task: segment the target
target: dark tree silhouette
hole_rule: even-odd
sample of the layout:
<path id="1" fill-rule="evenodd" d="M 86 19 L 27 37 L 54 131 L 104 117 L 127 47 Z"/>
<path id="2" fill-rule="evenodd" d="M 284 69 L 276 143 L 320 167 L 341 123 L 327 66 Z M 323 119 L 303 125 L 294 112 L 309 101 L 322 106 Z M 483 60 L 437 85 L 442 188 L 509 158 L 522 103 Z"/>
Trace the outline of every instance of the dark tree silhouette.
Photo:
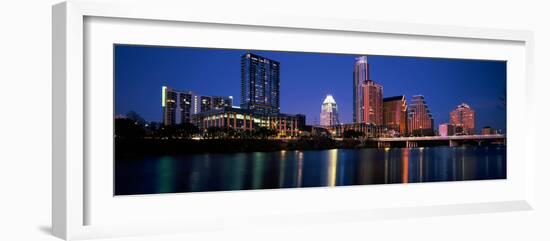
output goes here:
<path id="1" fill-rule="evenodd" d="M 276 136 L 278 133 L 276 130 L 267 128 L 265 127 L 260 127 L 255 130 L 253 135 L 256 137 L 264 139 L 266 139 L 270 137 Z"/>
<path id="2" fill-rule="evenodd" d="M 115 119 L 115 136 L 116 138 L 127 139 L 134 139 L 143 138 L 145 135 L 145 129 L 139 124 L 135 121 L 130 119 L 124 118 L 118 118 L 120 119 Z"/>
<path id="3" fill-rule="evenodd" d="M 363 137 L 364 135 L 364 133 L 359 131 L 353 130 L 349 129 L 351 130 L 345 130 L 343 133 L 343 138 L 356 138 Z"/>
<path id="4" fill-rule="evenodd" d="M 190 123 L 181 123 L 183 124 L 161 126 L 158 132 L 158 136 L 163 137 L 161 138 L 180 139 L 188 139 L 199 133 L 199 129 L 194 125 Z"/>
<path id="5" fill-rule="evenodd" d="M 134 121 L 138 124 L 142 126 L 143 126 L 147 123 L 144 118 L 141 117 L 137 112 L 133 111 L 129 111 L 126 115 L 126 118 Z"/>

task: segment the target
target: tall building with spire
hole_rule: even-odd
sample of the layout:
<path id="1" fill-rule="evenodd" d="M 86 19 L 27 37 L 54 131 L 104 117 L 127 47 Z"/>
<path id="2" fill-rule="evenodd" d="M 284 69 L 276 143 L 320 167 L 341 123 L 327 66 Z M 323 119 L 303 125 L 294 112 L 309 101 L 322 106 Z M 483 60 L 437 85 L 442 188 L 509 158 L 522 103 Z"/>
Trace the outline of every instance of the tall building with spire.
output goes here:
<path id="1" fill-rule="evenodd" d="M 325 126 L 330 126 L 335 125 L 341 123 L 339 122 L 338 113 L 338 108 L 335 100 L 331 94 L 327 95 L 322 104 L 321 109 L 320 120 L 320 125 Z"/>
<path id="2" fill-rule="evenodd" d="M 475 134 L 475 112 L 467 103 L 462 103 L 455 108 L 450 114 L 450 123 L 456 126 L 457 128 L 462 134 L 471 135 Z"/>
<path id="3" fill-rule="evenodd" d="M 374 82 L 369 76 L 369 66 L 366 55 L 357 58 L 354 66 L 353 79 L 353 123 L 365 123 L 379 125 L 383 125 L 383 89 L 381 85 Z"/>
<path id="4" fill-rule="evenodd" d="M 361 92 L 359 91 L 360 87 L 360 84 L 364 82 L 369 79 L 369 65 L 366 56 L 362 56 L 357 58 L 354 66 L 353 77 L 353 123 L 359 123 L 361 119 L 362 119 L 360 115 L 361 111 L 359 100 L 362 99 Z"/>
<path id="5" fill-rule="evenodd" d="M 408 110 L 408 127 L 409 134 L 416 136 L 430 136 L 434 134 L 434 120 L 429 108 L 425 100 L 424 96 L 420 95 L 416 95 L 412 97 Z"/>

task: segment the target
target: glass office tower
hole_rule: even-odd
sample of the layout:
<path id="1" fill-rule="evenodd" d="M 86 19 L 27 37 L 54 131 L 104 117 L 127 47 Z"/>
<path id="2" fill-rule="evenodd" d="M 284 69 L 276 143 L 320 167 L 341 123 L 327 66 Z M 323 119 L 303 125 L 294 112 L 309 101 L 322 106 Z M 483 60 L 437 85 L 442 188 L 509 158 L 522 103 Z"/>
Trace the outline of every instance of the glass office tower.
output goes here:
<path id="1" fill-rule="evenodd" d="M 241 108 L 253 110 L 255 112 L 265 114 L 278 114 L 280 111 L 280 97 L 279 90 L 280 84 L 280 66 L 279 62 L 262 57 L 248 52 L 241 57 Z"/>

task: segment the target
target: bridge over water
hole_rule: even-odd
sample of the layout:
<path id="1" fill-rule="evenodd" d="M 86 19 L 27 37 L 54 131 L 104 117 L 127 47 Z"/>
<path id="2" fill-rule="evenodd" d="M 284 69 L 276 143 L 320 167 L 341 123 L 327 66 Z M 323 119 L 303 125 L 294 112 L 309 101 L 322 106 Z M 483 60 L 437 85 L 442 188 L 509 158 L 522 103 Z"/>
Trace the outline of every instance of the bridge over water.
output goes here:
<path id="1" fill-rule="evenodd" d="M 491 134 L 489 135 L 471 135 L 449 136 L 431 136 L 409 137 L 389 137 L 369 138 L 368 140 L 376 143 L 378 147 L 394 147 L 398 146 L 405 147 L 414 147 L 436 145 L 443 145 L 448 143 L 449 146 L 455 146 L 463 144 L 475 144 L 479 145 L 486 144 L 505 144 L 506 139 L 506 135 L 502 134 Z"/>

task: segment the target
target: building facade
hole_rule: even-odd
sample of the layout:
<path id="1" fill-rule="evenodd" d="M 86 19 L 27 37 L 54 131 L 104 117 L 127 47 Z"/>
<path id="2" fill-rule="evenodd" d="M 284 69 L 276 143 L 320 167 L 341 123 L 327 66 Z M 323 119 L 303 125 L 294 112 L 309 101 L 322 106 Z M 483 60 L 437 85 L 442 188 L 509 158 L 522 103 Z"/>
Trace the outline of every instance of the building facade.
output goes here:
<path id="1" fill-rule="evenodd" d="M 332 95 L 327 95 L 322 104 L 321 108 L 320 121 L 320 125 L 324 126 L 328 126 L 335 125 L 339 124 L 338 112 L 338 108 L 335 100 Z"/>
<path id="2" fill-rule="evenodd" d="M 439 136 L 444 136 L 442 137 L 451 136 L 455 135 L 455 125 L 447 123 L 444 123 L 439 125 L 438 132 Z"/>
<path id="3" fill-rule="evenodd" d="M 199 113 L 192 116 L 192 123 L 200 129 L 205 130 L 211 127 L 227 128 L 244 131 L 254 131 L 261 127 L 276 130 L 278 134 L 278 137 L 294 137 L 298 136 L 300 132 L 299 125 L 299 117 L 295 115 L 281 114 L 272 114 L 270 115 L 259 113 L 253 110 L 240 108 L 226 107 L 227 108 L 218 109 Z"/>
<path id="4" fill-rule="evenodd" d="M 383 100 L 383 124 L 393 136 L 398 136 L 405 135 L 407 131 L 407 105 L 405 96 L 396 96 L 385 98 Z"/>
<path id="5" fill-rule="evenodd" d="M 356 58 L 353 70 L 353 123 L 365 123 L 379 125 L 383 125 L 382 100 L 382 86 L 369 78 L 369 64 L 367 60 L 367 56 L 362 56 L 357 58 Z"/>
<path id="6" fill-rule="evenodd" d="M 259 113 L 270 114 L 276 114 L 280 112 L 280 63 L 251 53 L 248 53 L 241 56 L 241 108 L 253 110 Z"/>
<path id="7" fill-rule="evenodd" d="M 376 83 L 369 78 L 369 66 L 366 55 L 357 58 L 354 66 L 353 81 L 353 123 L 366 123 L 378 125 L 383 125 L 383 91 L 382 86 Z"/>
<path id="8" fill-rule="evenodd" d="M 382 86 L 378 84 L 371 80 L 367 80 L 361 84 L 360 89 L 362 99 L 359 104 L 361 110 L 359 118 L 359 123 L 363 123 L 379 125 L 383 125 L 383 103 Z"/>
<path id="9" fill-rule="evenodd" d="M 295 117 L 297 118 L 297 122 L 298 128 L 299 129 L 303 131 L 306 130 L 306 115 L 302 114 L 296 114 Z"/>
<path id="10" fill-rule="evenodd" d="M 434 134 L 433 127 L 434 129 L 434 120 L 432 115 L 425 100 L 424 96 L 420 95 L 414 95 L 411 100 L 408 109 L 408 116 L 407 121 L 408 135 L 419 136 L 430 136 Z"/>
<path id="11" fill-rule="evenodd" d="M 462 127 L 462 134 L 468 135 L 472 135 L 475 134 L 475 112 L 469 105 L 465 103 L 461 103 L 459 106 L 450 113 L 450 123 Z"/>
<path id="12" fill-rule="evenodd" d="M 489 135 L 498 134 L 497 130 L 493 128 L 490 127 L 490 126 L 486 126 L 482 128 L 481 134 L 484 135 Z"/>
<path id="13" fill-rule="evenodd" d="M 190 91 L 179 91 L 163 85 L 162 90 L 162 95 L 163 125 L 170 125 L 186 123 L 191 123 L 192 115 L 202 112 L 219 109 L 232 106 L 233 100 L 231 96 L 212 96 L 198 95 Z"/>
<path id="14" fill-rule="evenodd" d="M 170 125 L 177 124 L 176 119 L 177 119 L 178 101 L 178 92 L 169 87 L 163 86 L 161 96 L 162 94 L 162 101 L 163 121 L 164 125 Z"/>
<path id="15" fill-rule="evenodd" d="M 362 56 L 357 58 L 354 66 L 353 77 L 353 117 L 353 123 L 357 123 L 361 122 L 362 117 L 361 116 L 361 107 L 362 93 L 360 90 L 360 84 L 370 79 L 369 78 L 369 66 L 367 56 Z"/>
<path id="16" fill-rule="evenodd" d="M 351 130 L 363 133 L 363 138 L 370 138 L 385 137 L 387 133 L 387 128 L 380 125 L 377 125 L 365 123 L 351 123 L 347 124 L 340 124 L 326 127 L 327 129 L 333 137 L 342 138 L 344 135 L 344 131 Z"/>

